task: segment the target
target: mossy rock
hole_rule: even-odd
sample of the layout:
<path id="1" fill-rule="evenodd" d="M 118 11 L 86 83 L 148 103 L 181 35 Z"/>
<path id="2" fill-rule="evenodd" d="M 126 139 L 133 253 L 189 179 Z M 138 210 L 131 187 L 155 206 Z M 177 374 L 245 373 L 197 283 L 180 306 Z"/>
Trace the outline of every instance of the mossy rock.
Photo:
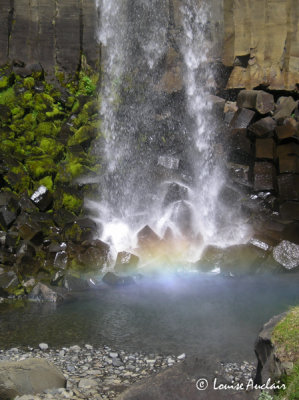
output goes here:
<path id="1" fill-rule="evenodd" d="M 44 186 L 51 192 L 53 192 L 53 188 L 54 184 L 53 185 L 53 180 L 52 176 L 47 176 L 43 178 L 38 182 L 38 186 L 44 185 L 42 186 Z"/>
<path id="2" fill-rule="evenodd" d="M 0 91 L 4 90 L 8 88 L 9 88 L 10 84 L 10 82 L 9 77 L 5 76 L 1 76 L 3 77 L 0 77 Z"/>
<path id="3" fill-rule="evenodd" d="M 33 89 L 35 85 L 35 81 L 33 77 L 28 77 L 24 79 L 24 87 L 28 89 Z"/>
<path id="4" fill-rule="evenodd" d="M 80 212 L 82 208 L 83 202 L 84 201 L 80 198 L 70 194 L 66 193 L 64 193 L 62 197 L 62 207 L 66 209 L 66 210 L 76 214 Z"/>
<path id="5" fill-rule="evenodd" d="M 43 136 L 50 137 L 56 137 L 59 131 L 59 126 L 56 125 L 54 120 L 54 122 L 40 122 L 36 128 L 36 136 L 39 137 L 45 137 Z"/>
<path id="6" fill-rule="evenodd" d="M 14 107 L 11 111 L 13 120 L 17 120 L 22 118 L 24 116 L 25 112 L 23 108 L 18 106 Z"/>
<path id="7" fill-rule="evenodd" d="M 22 193 L 30 191 L 32 188 L 32 182 L 30 177 L 22 164 L 18 164 L 20 165 L 17 167 L 12 167 L 10 171 L 3 177 L 6 182 L 11 188 L 13 190 L 18 193 Z"/>
<path id="8" fill-rule="evenodd" d="M 64 146 L 59 143 L 54 139 L 48 137 L 44 137 L 40 140 L 39 145 L 39 147 L 44 153 L 45 154 L 49 156 L 55 161 L 56 161 L 61 158 L 63 154 Z"/>
<path id="9" fill-rule="evenodd" d="M 70 138 L 68 142 L 68 146 L 81 145 L 85 145 L 90 144 L 91 140 L 95 138 L 96 136 L 96 129 L 89 125 L 84 125 L 86 126 L 83 126 L 75 132 L 75 134 Z"/>
<path id="10" fill-rule="evenodd" d="M 26 167 L 33 179 L 40 179 L 51 174 L 51 175 L 56 173 L 57 169 L 57 167 L 52 158 L 48 157 L 49 156 L 45 156 L 43 157 L 33 158 L 29 158 L 25 163 Z"/>
<path id="11" fill-rule="evenodd" d="M 17 101 L 15 94 L 14 89 L 10 87 L 7 90 L 0 92 L 0 104 L 5 105 L 7 105 L 10 109 L 14 106 Z"/>

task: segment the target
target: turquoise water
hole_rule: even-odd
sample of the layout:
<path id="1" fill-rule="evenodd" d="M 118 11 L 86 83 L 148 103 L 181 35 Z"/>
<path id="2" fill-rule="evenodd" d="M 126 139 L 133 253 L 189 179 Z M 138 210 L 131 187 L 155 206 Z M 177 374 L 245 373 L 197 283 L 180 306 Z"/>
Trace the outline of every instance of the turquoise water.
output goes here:
<path id="1" fill-rule="evenodd" d="M 114 288 L 102 287 L 96 290 L 75 294 L 76 299 L 58 306 L 51 304 L 40 305 L 29 303 L 23 307 L 8 311 L 2 306 L 0 330 L 0 348 L 7 348 L 15 346 L 35 346 L 42 341 L 56 347 L 67 345 L 86 343 L 97 345 L 108 345 L 117 350 L 172 353 L 177 354 L 183 353 L 204 355 L 212 354 L 221 359 L 254 360 L 253 346 L 257 335 L 262 325 L 271 317 L 286 310 L 292 305 L 299 304 L 299 275 L 291 274 L 267 277 L 233 278 L 192 274 L 185 274 L 154 279 L 146 279 L 133 286 L 122 288 Z"/>

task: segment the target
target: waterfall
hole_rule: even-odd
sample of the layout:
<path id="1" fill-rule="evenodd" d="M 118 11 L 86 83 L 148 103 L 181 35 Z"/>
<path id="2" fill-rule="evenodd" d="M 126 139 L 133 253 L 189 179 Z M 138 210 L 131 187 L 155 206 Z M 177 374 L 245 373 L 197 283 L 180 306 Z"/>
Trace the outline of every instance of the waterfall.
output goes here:
<path id="1" fill-rule="evenodd" d="M 207 3 L 194 0 L 186 0 L 175 11 L 171 0 L 167 3 L 156 0 L 102 0 L 99 4 L 100 24 L 99 39 L 103 46 L 103 82 L 101 96 L 102 133 L 103 139 L 99 152 L 102 169 L 100 180 L 100 202 L 90 203 L 90 207 L 98 209 L 98 220 L 103 226 L 101 239 L 110 243 L 117 251 L 137 249 L 136 233 L 147 224 L 162 238 L 172 238 L 172 248 L 181 247 L 173 243 L 183 243 L 182 248 L 186 259 L 198 257 L 204 245 L 211 243 L 222 246 L 243 241 L 247 231 L 238 214 L 223 204 L 219 195 L 225 184 L 225 176 L 223 172 L 223 155 L 218 155 L 215 138 L 217 134 L 218 125 L 209 96 L 213 79 L 209 64 L 209 51 L 212 39 L 210 22 L 213 15 Z M 180 73 L 182 80 L 182 88 L 178 79 L 177 87 L 172 92 L 167 86 Z M 180 16 L 179 27 L 177 20 L 178 12 Z M 170 64 L 175 58 L 176 66 Z"/>

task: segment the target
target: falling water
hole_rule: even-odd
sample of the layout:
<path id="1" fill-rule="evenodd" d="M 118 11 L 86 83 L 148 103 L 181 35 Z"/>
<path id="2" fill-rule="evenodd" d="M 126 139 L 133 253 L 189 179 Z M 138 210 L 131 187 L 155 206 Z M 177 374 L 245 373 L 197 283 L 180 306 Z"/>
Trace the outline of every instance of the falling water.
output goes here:
<path id="1" fill-rule="evenodd" d="M 133 249 L 137 247 L 136 233 L 147 224 L 162 237 L 171 235 L 172 241 L 184 242 L 184 258 L 197 258 L 204 245 L 211 243 L 223 246 L 244 240 L 246 233 L 237 212 L 222 204 L 219 194 L 226 183 L 222 163 L 223 156 L 216 151 L 216 138 L 218 125 L 209 96 L 213 79 L 209 64 L 209 52 L 212 42 L 210 22 L 213 16 L 208 4 L 194 0 L 185 0 L 179 10 L 181 26 L 175 26 L 172 2 L 162 2 L 158 0 L 103 0 L 100 4 L 100 26 L 99 39 L 103 45 L 104 71 L 102 90 L 101 112 L 103 120 L 102 128 L 104 143 L 99 151 L 102 164 L 100 187 L 101 198 L 100 203 L 90 205 L 98 210 L 98 219 L 103 226 L 102 239 L 112 244 L 117 251 Z M 161 86 L 168 54 L 177 56 L 183 78 L 183 88 L 170 93 Z"/>

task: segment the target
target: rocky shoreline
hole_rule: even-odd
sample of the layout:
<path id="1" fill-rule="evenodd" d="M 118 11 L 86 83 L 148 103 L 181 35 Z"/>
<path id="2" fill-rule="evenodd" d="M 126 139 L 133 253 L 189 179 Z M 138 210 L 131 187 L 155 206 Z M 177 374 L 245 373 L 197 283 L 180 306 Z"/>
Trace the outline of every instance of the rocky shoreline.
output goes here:
<path id="1" fill-rule="evenodd" d="M 115 351 L 108 346 L 100 347 L 93 347 L 92 345 L 65 347 L 59 349 L 49 348 L 47 344 L 40 343 L 39 348 L 14 348 L 7 350 L 0 350 L 0 361 L 19 361 L 31 359 L 45 359 L 58 368 L 66 378 L 66 388 L 46 389 L 43 393 L 17 396 L 15 400 L 66 399 L 85 399 L 106 400 L 115 399 L 118 395 L 144 378 L 148 378 L 185 361 L 189 357 L 184 354 L 178 356 L 138 353 L 130 353 L 123 351 Z M 246 382 L 255 375 L 255 365 L 245 361 L 241 363 L 218 362 L 215 376 L 220 376 L 229 381 Z"/>

